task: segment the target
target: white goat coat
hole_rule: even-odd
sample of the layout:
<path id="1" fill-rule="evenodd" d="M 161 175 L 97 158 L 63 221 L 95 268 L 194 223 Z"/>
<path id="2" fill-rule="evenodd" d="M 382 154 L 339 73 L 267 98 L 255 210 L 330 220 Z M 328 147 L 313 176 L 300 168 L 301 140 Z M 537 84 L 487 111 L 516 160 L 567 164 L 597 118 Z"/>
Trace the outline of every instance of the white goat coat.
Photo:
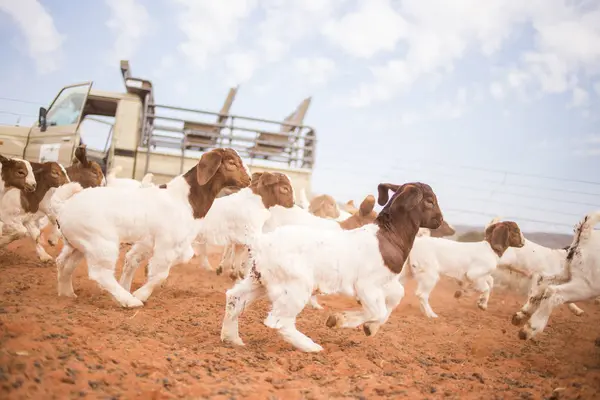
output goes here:
<path id="1" fill-rule="evenodd" d="M 471 280 L 491 273 L 496 267 L 499 258 L 493 250 L 487 241 L 473 242 L 457 242 L 452 240 L 427 236 L 416 237 L 409 258 L 409 264 L 418 272 L 425 272 L 441 274 L 461 280 L 469 273 Z M 408 268 L 404 268 L 400 276 L 405 276 L 408 272 Z"/>
<path id="2" fill-rule="evenodd" d="M 509 247 L 502 256 L 498 263 L 498 268 L 493 275 L 496 283 L 507 286 L 523 294 L 527 294 L 530 283 L 530 278 L 507 270 L 501 267 L 509 265 L 528 273 L 532 275 L 537 274 L 544 276 L 549 276 L 559 274 L 564 270 L 565 266 L 567 251 L 563 249 L 553 249 L 545 247 L 529 240 L 525 239 L 525 245 L 521 248 Z"/>
<path id="3" fill-rule="evenodd" d="M 264 223 L 263 232 L 266 233 L 271 232 L 280 227 L 290 225 L 303 226 L 336 231 L 341 231 L 342 229 L 338 222 L 332 219 L 322 218 L 314 215 L 299 206 L 295 206 L 291 208 L 287 208 L 277 205 L 270 208 L 270 218 Z"/>
<path id="4" fill-rule="evenodd" d="M 237 192 L 227 196 L 216 199 L 206 215 L 199 223 L 199 229 L 198 234 L 199 238 L 212 245 L 222 246 L 232 243 L 247 245 L 252 245 L 255 237 L 260 234 L 266 221 L 270 217 L 270 213 L 264 206 L 262 199 L 259 195 L 253 193 L 250 188 L 243 188 Z"/>
<path id="5" fill-rule="evenodd" d="M 326 294 L 338 293 L 356 297 L 357 286 L 382 286 L 396 277 L 384 264 L 376 235 L 379 228 L 373 223 L 354 230 L 320 230 L 306 226 L 283 226 L 258 238 L 252 250 L 252 264 L 258 270 L 272 300 L 280 290 L 299 290 L 298 298 L 307 298 L 314 290 Z"/>
<path id="6" fill-rule="evenodd" d="M 88 188 L 66 200 L 60 209 L 57 216 L 63 234 L 71 244 L 88 248 L 99 246 L 104 243 L 118 246 L 118 242 L 135 242 L 145 239 L 153 240 L 168 237 L 170 243 L 177 243 L 181 246 L 190 246 L 197 233 L 199 227 L 193 216 L 193 211 L 188 199 L 190 187 L 182 176 L 173 179 L 165 190 L 157 187 L 138 188 L 102 187 Z M 97 248 L 97 252 L 102 252 L 101 248 Z"/>

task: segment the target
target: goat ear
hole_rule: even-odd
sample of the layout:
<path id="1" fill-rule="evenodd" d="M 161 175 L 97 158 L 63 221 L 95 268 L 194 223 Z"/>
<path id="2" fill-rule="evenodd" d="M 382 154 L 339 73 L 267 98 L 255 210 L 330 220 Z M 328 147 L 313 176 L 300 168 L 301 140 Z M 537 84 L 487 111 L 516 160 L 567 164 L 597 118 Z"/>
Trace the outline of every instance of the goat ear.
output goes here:
<path id="1" fill-rule="evenodd" d="M 2 155 L 0 155 L 0 163 L 4 163 L 9 161 L 10 160 L 6 157 Z"/>
<path id="2" fill-rule="evenodd" d="M 402 186 L 388 183 L 380 183 L 378 186 L 378 204 L 382 206 L 383 206 L 388 202 L 389 198 L 389 189 L 395 192 Z"/>
<path id="3" fill-rule="evenodd" d="M 75 151 L 75 157 L 82 165 L 87 166 L 89 163 L 87 157 L 86 146 L 84 145 L 79 145 Z"/>
<path id="4" fill-rule="evenodd" d="M 501 218 L 499 216 L 495 216 L 490 222 L 489 221 L 485 228 L 486 229 L 495 224 L 499 222 L 500 222 Z"/>
<path id="5" fill-rule="evenodd" d="M 260 184 L 263 186 L 269 186 L 275 184 L 279 181 L 279 178 L 274 174 L 270 173 L 266 173 L 261 176 L 260 180 Z"/>
<path id="6" fill-rule="evenodd" d="M 374 208 L 375 204 L 375 200 L 374 196 L 370 195 L 368 195 L 362 202 L 360 206 L 359 211 L 360 215 L 365 216 L 369 214 Z"/>
<path id="7" fill-rule="evenodd" d="M 198 184 L 202 186 L 208 183 L 210 179 L 214 176 L 221 165 L 222 161 L 222 155 L 214 151 L 203 154 L 197 165 L 197 180 Z"/>
<path id="8" fill-rule="evenodd" d="M 405 185 L 403 189 L 400 193 L 393 201 L 392 205 L 395 207 L 399 206 L 403 208 L 408 211 L 412 209 L 421 202 L 423 198 L 423 194 L 421 189 L 416 186 L 408 184 L 410 185 Z"/>
<path id="9" fill-rule="evenodd" d="M 263 172 L 253 172 L 251 176 L 251 182 L 258 182 L 258 181 L 261 177 L 263 174 Z"/>
<path id="10" fill-rule="evenodd" d="M 509 246 L 509 230 L 507 226 L 503 224 L 499 225 L 495 225 L 488 228 L 491 232 L 491 237 L 489 240 L 490 246 L 494 249 L 497 254 L 502 254 Z"/>

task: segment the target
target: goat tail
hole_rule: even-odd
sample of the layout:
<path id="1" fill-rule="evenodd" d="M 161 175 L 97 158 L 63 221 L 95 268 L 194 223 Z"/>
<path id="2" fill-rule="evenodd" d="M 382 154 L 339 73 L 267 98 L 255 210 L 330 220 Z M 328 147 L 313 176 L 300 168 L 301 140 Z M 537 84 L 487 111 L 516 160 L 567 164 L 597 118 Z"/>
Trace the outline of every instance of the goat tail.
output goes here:
<path id="1" fill-rule="evenodd" d="M 141 182 L 141 187 L 147 187 L 152 186 L 152 182 L 154 175 L 151 173 L 147 173 L 143 178 Z"/>
<path id="2" fill-rule="evenodd" d="M 82 191 L 84 189 L 79 182 L 71 182 L 58 187 L 55 191 L 50 200 L 50 205 L 48 211 L 48 217 L 51 221 L 55 223 L 57 222 L 57 218 L 64 206 L 67 201 L 74 195 Z"/>
<path id="3" fill-rule="evenodd" d="M 567 259 L 571 259 L 575 250 L 579 245 L 580 243 L 585 242 L 589 239 L 592 231 L 595 225 L 600 222 L 600 210 L 599 210 L 588 213 L 582 220 L 580 220 L 574 229 L 574 236 L 573 241 L 568 251 Z"/>

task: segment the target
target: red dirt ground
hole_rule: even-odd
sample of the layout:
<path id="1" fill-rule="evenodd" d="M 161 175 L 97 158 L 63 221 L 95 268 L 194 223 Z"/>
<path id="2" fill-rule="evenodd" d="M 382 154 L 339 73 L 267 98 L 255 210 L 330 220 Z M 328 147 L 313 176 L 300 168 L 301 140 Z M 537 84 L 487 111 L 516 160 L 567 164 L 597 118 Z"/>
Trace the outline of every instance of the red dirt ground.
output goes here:
<path id="1" fill-rule="evenodd" d="M 299 317 L 298 327 L 326 349 L 320 354 L 307 354 L 296 351 L 262 323 L 267 311 L 267 301 L 259 301 L 240 318 L 240 331 L 247 347 L 239 348 L 221 344 L 219 336 L 224 309 L 224 291 L 232 285 L 230 278 L 202 270 L 194 262 L 174 268 L 164 288 L 158 288 L 143 309 L 123 310 L 89 279 L 83 265 L 75 271 L 74 286 L 78 299 L 60 298 L 56 295 L 55 266 L 37 263 L 32 244 L 24 240 L 13 243 L 0 253 L 0 399 L 65 399 L 69 398 L 138 399 L 200 398 L 223 399 L 426 398 L 483 399 L 600 398 L 600 349 L 594 345 L 600 320 L 600 307 L 591 302 L 579 304 L 585 311 L 584 317 L 575 317 L 563 306 L 552 315 L 549 326 L 536 342 L 524 343 L 517 338 L 518 329 L 510 324 L 510 315 L 522 305 L 523 299 L 498 290 L 492 293 L 489 310 L 482 312 L 475 306 L 476 294 L 454 299 L 455 283 L 443 280 L 432 294 L 431 305 L 440 318 L 430 321 L 420 313 L 412 284 L 408 285 L 405 299 L 386 325 L 372 338 L 367 338 L 361 330 L 331 330 L 324 325 L 330 311 L 359 307 L 353 300 L 339 297 L 319 297 L 326 310 L 305 309 Z M 134 289 L 143 282 L 143 267 L 134 279 Z M 213 255 L 211 262 L 216 265 L 219 258 Z M 50 249 L 51 254 L 57 255 L 59 248 Z"/>

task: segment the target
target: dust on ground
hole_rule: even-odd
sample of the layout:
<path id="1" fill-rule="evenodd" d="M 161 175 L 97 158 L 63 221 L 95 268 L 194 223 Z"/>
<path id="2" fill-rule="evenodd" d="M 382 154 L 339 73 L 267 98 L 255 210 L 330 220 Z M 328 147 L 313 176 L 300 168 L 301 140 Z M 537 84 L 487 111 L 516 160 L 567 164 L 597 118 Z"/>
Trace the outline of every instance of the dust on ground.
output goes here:
<path id="1" fill-rule="evenodd" d="M 319 298 L 325 310 L 305 309 L 298 318 L 298 328 L 326 349 L 320 354 L 307 354 L 294 350 L 273 331 L 262 324 L 269 308 L 265 299 L 256 303 L 240 317 L 240 333 L 247 346 L 240 348 L 222 344 L 219 337 L 224 310 L 225 290 L 233 285 L 230 278 L 200 269 L 197 262 L 174 267 L 165 286 L 157 289 L 144 307 L 130 310 L 121 308 L 88 277 L 84 264 L 76 270 L 74 278 L 75 299 L 57 297 L 55 265 L 37 262 L 32 242 L 21 239 L 0 252 L 0 399 L 161 399 L 184 398 L 239 399 L 322 399 L 331 398 L 354 399 L 386 398 L 513 399 L 590 399 L 600 397 L 600 348 L 594 344 L 600 333 L 600 307 L 592 302 L 579 303 L 585 316 L 575 318 L 564 305 L 555 311 L 546 330 L 536 342 L 521 342 L 517 336 L 518 328 L 510 324 L 511 315 L 522 305 L 524 299 L 497 289 L 492 294 L 487 312 L 476 308 L 476 294 L 454 299 L 457 284 L 442 279 L 432 294 L 431 305 L 440 318 L 431 321 L 420 312 L 412 282 L 406 288 L 406 297 L 387 323 L 374 338 L 367 338 L 361 329 L 329 329 L 324 325 L 330 312 L 358 308 L 355 300 L 334 296 Z M 139 287 L 144 279 L 142 267 L 135 276 L 133 288 Z M 220 257 L 216 254 L 209 258 L 214 267 Z M 60 249 L 60 245 L 48 251 L 55 256 Z"/>

